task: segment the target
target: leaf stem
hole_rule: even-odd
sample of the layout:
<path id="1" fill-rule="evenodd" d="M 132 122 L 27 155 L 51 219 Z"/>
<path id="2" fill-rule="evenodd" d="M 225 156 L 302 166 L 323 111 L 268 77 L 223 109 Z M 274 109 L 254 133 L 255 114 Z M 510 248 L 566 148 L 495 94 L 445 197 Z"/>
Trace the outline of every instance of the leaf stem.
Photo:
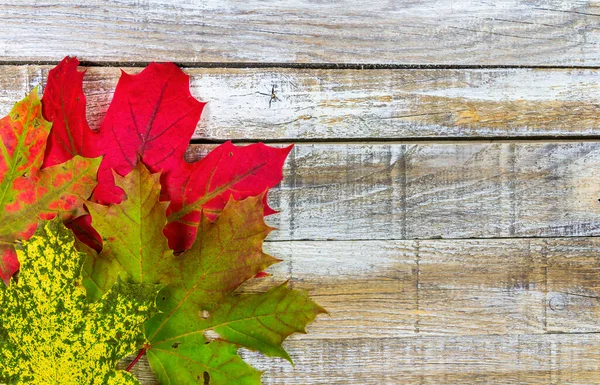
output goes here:
<path id="1" fill-rule="evenodd" d="M 145 344 L 133 361 L 132 361 L 126 369 L 127 372 L 131 372 L 130 371 L 135 365 L 143 355 L 145 355 L 146 352 L 149 346 L 146 344 Z"/>

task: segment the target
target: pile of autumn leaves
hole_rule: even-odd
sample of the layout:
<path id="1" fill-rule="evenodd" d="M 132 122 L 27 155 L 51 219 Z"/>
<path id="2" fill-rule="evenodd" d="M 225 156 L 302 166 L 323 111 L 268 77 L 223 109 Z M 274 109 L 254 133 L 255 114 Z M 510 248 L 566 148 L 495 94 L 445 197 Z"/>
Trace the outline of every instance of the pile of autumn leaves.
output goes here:
<path id="1" fill-rule="evenodd" d="M 6 285 L 0 289 L 0 381 L 12 384 L 140 384 L 130 373 L 114 369 L 117 362 L 125 356 L 139 351 L 145 353 L 161 384 L 208 384 L 213 385 L 260 384 L 261 373 L 244 362 L 236 353 L 241 346 L 274 357 L 290 358 L 280 344 L 293 332 L 301 332 L 323 309 L 310 300 L 305 292 L 291 290 L 284 284 L 261 294 L 239 295 L 234 290 L 279 260 L 262 252 L 262 242 L 272 229 L 264 223 L 264 216 L 273 213 L 266 202 L 266 191 L 280 182 L 283 163 L 291 148 L 272 148 L 261 144 L 239 147 L 225 142 L 197 163 L 186 163 L 184 154 L 204 106 L 189 93 L 189 77 L 173 64 L 151 64 L 139 75 L 122 74 L 110 106 L 98 131 L 89 130 L 85 116 L 86 100 L 82 90 L 83 73 L 77 70 L 78 60 L 66 57 L 57 67 L 50 71 L 42 101 L 34 90 L 0 121 L 0 274 Z"/>

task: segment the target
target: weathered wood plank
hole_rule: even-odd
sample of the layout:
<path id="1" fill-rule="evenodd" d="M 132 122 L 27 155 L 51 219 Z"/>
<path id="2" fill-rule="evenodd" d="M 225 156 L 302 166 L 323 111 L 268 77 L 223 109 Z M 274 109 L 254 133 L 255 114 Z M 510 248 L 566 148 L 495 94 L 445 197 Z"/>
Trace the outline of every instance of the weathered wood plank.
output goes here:
<path id="1" fill-rule="evenodd" d="M 268 242 L 264 249 L 286 261 L 271 268 L 274 277 L 254 281 L 242 287 L 243 292 L 263 291 L 275 284 L 288 279 L 294 288 L 310 290 L 311 296 L 330 311 L 330 316 L 321 316 L 309 326 L 307 335 L 294 335 L 286 344 L 296 364 L 295 370 L 282 361 L 273 361 L 252 353 L 242 353 L 256 366 L 267 371 L 265 383 L 290 384 L 373 384 L 390 383 L 463 384 L 482 383 L 505 384 L 595 384 L 600 357 L 600 274 L 600 238 L 595 238 L 547 239 L 370 241 Z M 144 384 L 156 384 L 145 362 L 135 372 L 146 380 Z"/>
<path id="2" fill-rule="evenodd" d="M 419 240 L 409 241 L 354 241 L 271 242 L 266 244 L 266 251 L 286 261 L 271 268 L 272 278 L 253 281 L 242 288 L 244 292 L 262 291 L 288 279 L 294 288 L 308 290 L 316 301 L 328 309 L 330 315 L 321 317 L 309 329 L 309 334 L 298 339 L 340 339 L 404 337 L 414 335 L 452 335 L 574 333 L 600 332 L 600 239 L 594 238 L 548 239 Z"/>
<path id="3" fill-rule="evenodd" d="M 476 383 L 497 384 L 550 384 L 554 383 L 589 384 L 598 381 L 598 336 L 574 336 L 525 336 L 500 336 L 432 338 L 422 337 L 374 341 L 370 340 L 337 341 L 326 340 L 288 344 L 296 363 L 296 370 L 283 362 L 273 367 L 269 360 L 257 355 L 252 356 L 252 362 L 261 369 L 269 369 L 265 384 L 289 383 L 322 384 L 340 383 L 347 384 L 472 384 Z"/>
<path id="4" fill-rule="evenodd" d="M 266 372 L 265 384 L 467 384 L 482 383 L 505 384 L 589 384 L 597 382 L 600 363 L 600 274 L 600 238 L 572 238 L 566 239 L 434 240 L 331 242 L 268 242 L 265 247 L 266 251 L 286 261 L 270 269 L 274 277 L 254 281 L 241 289 L 245 292 L 264 291 L 269 286 L 288 279 L 295 289 L 309 289 L 312 297 L 329 310 L 331 316 L 320 316 L 308 329 L 309 335 L 293 335 L 286 344 L 297 366 L 294 370 L 287 362 L 267 359 L 255 353 L 241 352 L 250 362 Z M 156 384 L 146 362 L 142 361 L 134 371 L 147 385 Z M 578 300 L 580 294 L 586 294 L 585 301 Z"/>
<path id="5" fill-rule="evenodd" d="M 597 182 L 600 175 L 600 144 L 591 142 L 563 143 L 520 143 L 421 144 L 297 144 L 286 163 L 282 185 L 270 194 L 271 205 L 282 212 L 269 218 L 269 222 L 280 229 L 271 236 L 275 240 L 324 240 L 462 238 L 600 236 L 600 189 Z M 195 145 L 190 148 L 190 160 L 196 159 L 212 147 L 207 145 Z"/>
<path id="6" fill-rule="evenodd" d="M 567 238 L 550 242 L 543 241 L 541 252 L 548 264 L 546 285 L 548 293 L 546 297 L 547 322 L 546 327 L 548 331 L 561 333 L 566 331 L 579 333 L 600 332 L 600 254 L 595 246 L 588 249 L 590 239 L 583 242 L 573 242 Z M 595 245 L 600 245 L 594 240 Z"/>
<path id="7" fill-rule="evenodd" d="M 600 360 L 600 320 L 598 316 L 600 309 L 600 238 L 573 238 L 565 239 L 434 240 L 331 242 L 268 242 L 265 251 L 286 261 L 271 268 L 272 278 L 256 280 L 241 289 L 245 292 L 263 291 L 269 286 L 287 279 L 297 289 L 309 289 L 312 297 L 329 310 L 331 316 L 320 316 L 309 328 L 309 335 L 294 335 L 286 345 L 296 363 L 296 371 L 289 368 L 285 362 L 268 360 L 256 354 L 243 353 L 252 363 L 267 371 L 266 383 L 335 383 L 342 372 L 351 384 L 393 381 L 395 375 L 407 382 L 390 383 L 519 383 L 593 383 Z M 144 384 L 155 384 L 146 364 L 142 363 L 135 372 L 147 380 Z M 584 294 L 585 301 L 577 300 Z"/>
<path id="8" fill-rule="evenodd" d="M 600 32 L 597 27 L 600 5 L 592 0 L 531 2 L 524 0 L 498 2 L 429 0 L 405 2 L 373 1 L 331 1 L 317 2 L 301 0 L 289 2 L 267 3 L 255 0 L 241 2 L 164 0 L 89 1 L 82 5 L 62 0 L 44 0 L 26 4 L 17 0 L 2 0 L 0 4 L 0 60 L 57 60 L 66 54 L 78 54 L 87 60 L 104 61 L 140 61 L 165 60 L 187 62 L 256 62 L 456 64 L 531 65 L 600 65 Z"/>
<path id="9" fill-rule="evenodd" d="M 531 69 L 459 70 L 367 70 L 220 69 L 185 69 L 192 76 L 191 89 L 195 97 L 208 102 L 194 137 L 200 139 L 291 140 L 362 139 L 532 137 L 538 136 L 581 137 L 600 136 L 600 70 L 553 70 Z M 36 85 L 44 83 L 50 66 L 0 66 L 0 115 L 6 114 L 14 103 Z M 109 103 L 120 73 L 118 68 L 91 67 L 87 69 L 85 87 L 88 98 L 89 125 L 97 129 Z M 141 68 L 130 68 L 127 72 L 138 72 Z M 271 100 L 273 86 L 277 99 Z"/>
<path id="10" fill-rule="evenodd" d="M 295 367 L 281 360 L 273 360 L 253 353 L 243 352 L 244 357 L 257 368 L 265 371 L 263 384 L 324 384 L 371 385 L 392 384 L 396 385 L 403 384 L 459 385 L 468 384 L 513 384 L 517 385 L 542 384 L 577 384 L 586 385 L 598 383 L 598 368 L 600 364 L 600 335 L 588 335 L 543 335 L 427 337 L 423 336 L 377 340 L 365 338 L 352 340 L 340 340 L 330 339 L 305 341 L 291 340 L 285 345 L 295 362 Z M 144 358 L 134 370 L 145 385 L 158 385 Z"/>

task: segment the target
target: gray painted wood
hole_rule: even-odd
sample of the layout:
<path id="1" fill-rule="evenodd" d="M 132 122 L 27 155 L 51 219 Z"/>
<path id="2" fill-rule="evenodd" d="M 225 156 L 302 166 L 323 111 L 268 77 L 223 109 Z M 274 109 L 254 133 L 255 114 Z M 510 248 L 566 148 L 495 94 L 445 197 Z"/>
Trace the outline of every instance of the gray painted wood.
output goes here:
<path id="1" fill-rule="evenodd" d="M 392 2 L 383 0 L 368 1 L 309 1 L 267 2 L 252 0 L 240 2 L 167 0 L 86 1 L 84 5 L 62 0 L 46 0 L 27 3 L 16 0 L 1 0 L 0 5 L 0 60 L 17 61 L 58 60 L 67 54 L 76 54 L 87 60 L 102 61 L 134 61 L 227 62 L 360 63 L 535 65 L 598 65 L 600 61 L 600 32 L 596 23 L 600 8 L 596 1 L 584 0 L 528 1 L 524 0 L 494 1 L 461 0 L 457 1 L 429 0 Z"/>
<path id="2" fill-rule="evenodd" d="M 540 137 L 598 137 L 600 132 L 600 74 L 598 70 L 486 69 L 472 70 L 371 70 L 367 71 L 345 70 L 247 69 L 200 69 L 186 68 L 191 77 L 191 91 L 198 99 L 208 102 L 195 133 L 195 139 L 287 140 L 394 139 L 413 138 L 434 139 L 447 138 Z M 12 105 L 35 86 L 44 84 L 50 66 L 0 66 L 0 115 L 7 114 Z M 89 125 L 97 129 L 109 104 L 120 73 L 119 68 L 88 67 L 84 84 L 88 102 Z M 137 73 L 141 68 L 126 68 L 126 72 Z M 272 100 L 270 94 L 275 91 L 276 99 Z"/>

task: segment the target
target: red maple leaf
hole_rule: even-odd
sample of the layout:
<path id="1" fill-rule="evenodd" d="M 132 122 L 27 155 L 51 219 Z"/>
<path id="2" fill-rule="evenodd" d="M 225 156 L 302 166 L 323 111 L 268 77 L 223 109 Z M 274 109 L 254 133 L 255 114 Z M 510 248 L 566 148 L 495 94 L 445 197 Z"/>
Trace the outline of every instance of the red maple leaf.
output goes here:
<path id="1" fill-rule="evenodd" d="M 153 172 L 161 172 L 162 200 L 171 202 L 168 210 L 169 220 L 165 233 L 173 250 L 179 251 L 189 248 L 195 237 L 195 228 L 199 220 L 201 210 L 215 218 L 231 196 L 238 200 L 258 195 L 279 183 L 282 178 L 282 166 L 291 148 L 273 148 L 260 143 L 238 148 L 230 142 L 221 145 L 199 162 L 187 163 L 184 159 L 184 154 L 195 129 L 204 105 L 192 96 L 189 89 L 189 76 L 172 63 L 152 63 L 138 75 L 132 75 L 122 72 L 113 99 L 99 130 L 95 133 L 89 129 L 85 116 L 85 97 L 82 90 L 83 73 L 77 71 L 78 59 L 66 57 L 50 74 L 42 102 L 45 117 L 54 122 L 43 164 L 49 165 L 64 161 L 75 155 L 93 156 L 104 155 L 98 174 L 98 185 L 94 191 L 92 201 L 103 204 L 119 203 L 123 198 L 123 191 L 114 184 L 113 171 L 122 176 L 128 174 L 134 167 L 138 158 Z M 101 246 L 100 236 L 91 228 L 89 216 L 83 216 L 70 225 L 84 242 L 98 250 Z M 273 213 L 265 200 L 265 215 Z"/>
<path id="2" fill-rule="evenodd" d="M 46 145 L 43 167 L 47 167 L 65 162 L 76 155 L 92 158 L 101 155 L 96 146 L 97 138 L 94 131 L 90 130 L 86 117 L 86 99 L 82 89 L 82 83 L 84 72 L 78 72 L 77 67 L 79 63 L 77 59 L 67 57 L 56 67 L 50 71 L 42 100 L 42 106 L 43 114 L 46 120 L 53 122 L 51 133 L 48 137 Z"/>

